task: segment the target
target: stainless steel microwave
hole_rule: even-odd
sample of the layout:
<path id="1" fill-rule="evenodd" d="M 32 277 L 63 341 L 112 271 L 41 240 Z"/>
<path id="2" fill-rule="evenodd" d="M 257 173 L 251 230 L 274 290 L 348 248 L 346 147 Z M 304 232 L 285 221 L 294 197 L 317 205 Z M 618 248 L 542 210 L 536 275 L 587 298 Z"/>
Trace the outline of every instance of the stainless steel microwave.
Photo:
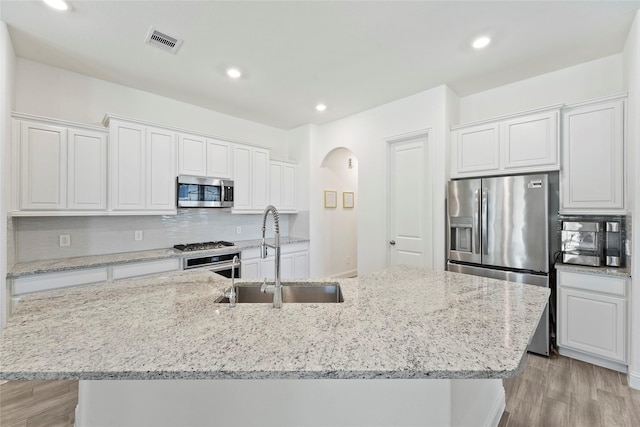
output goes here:
<path id="1" fill-rule="evenodd" d="M 231 180 L 203 177 L 183 175 L 177 176 L 177 206 L 180 208 L 218 208 L 233 207 L 234 193 L 234 182 Z"/>

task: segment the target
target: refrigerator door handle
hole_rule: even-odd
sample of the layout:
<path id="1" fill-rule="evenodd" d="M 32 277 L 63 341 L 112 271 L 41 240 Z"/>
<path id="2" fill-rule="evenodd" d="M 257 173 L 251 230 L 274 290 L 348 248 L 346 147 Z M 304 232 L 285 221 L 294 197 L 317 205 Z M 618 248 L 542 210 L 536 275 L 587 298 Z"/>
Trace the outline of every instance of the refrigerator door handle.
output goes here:
<path id="1" fill-rule="evenodd" d="M 488 194 L 487 190 L 483 188 L 481 191 L 482 198 L 481 205 L 481 213 L 482 223 L 481 227 L 482 233 L 481 232 L 482 244 L 482 254 L 488 254 Z"/>
<path id="2" fill-rule="evenodd" d="M 473 252 L 480 254 L 480 231 L 482 227 L 481 218 L 481 206 L 480 189 L 476 189 L 474 192 L 474 197 L 475 201 L 473 211 L 474 222 L 473 227 Z"/>

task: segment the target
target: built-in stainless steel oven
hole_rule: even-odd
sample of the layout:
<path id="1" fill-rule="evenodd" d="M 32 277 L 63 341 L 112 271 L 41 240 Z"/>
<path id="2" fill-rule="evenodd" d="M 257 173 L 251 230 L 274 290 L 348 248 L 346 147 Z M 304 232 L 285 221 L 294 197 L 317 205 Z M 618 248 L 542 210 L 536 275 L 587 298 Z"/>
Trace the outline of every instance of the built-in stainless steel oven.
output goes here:
<path id="1" fill-rule="evenodd" d="M 241 267 L 239 262 L 234 265 L 234 256 L 240 261 L 240 252 L 232 248 L 233 243 L 220 241 L 222 242 L 211 242 L 181 245 L 175 245 L 174 248 L 185 253 L 182 266 L 184 270 L 200 268 L 204 268 L 228 278 L 232 278 L 232 271 L 235 278 L 241 278 Z M 203 254 L 202 251 L 212 249 L 225 248 L 228 247 L 228 251 L 215 253 Z M 199 251 L 191 254 L 188 252 Z"/>

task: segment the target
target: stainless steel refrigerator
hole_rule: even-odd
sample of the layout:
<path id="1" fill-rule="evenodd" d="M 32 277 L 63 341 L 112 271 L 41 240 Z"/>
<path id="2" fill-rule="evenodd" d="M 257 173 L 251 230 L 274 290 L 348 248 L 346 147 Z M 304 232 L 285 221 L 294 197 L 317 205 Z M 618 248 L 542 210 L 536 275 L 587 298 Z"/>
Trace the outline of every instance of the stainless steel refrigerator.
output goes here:
<path id="1" fill-rule="evenodd" d="M 552 263 L 551 257 L 559 247 L 556 230 L 558 205 L 558 173 L 524 175 L 455 180 L 448 183 L 447 214 L 447 269 L 451 271 L 541 286 L 549 287 L 549 274 Z M 536 354 L 549 355 L 549 307 L 547 306 L 528 349 Z"/>

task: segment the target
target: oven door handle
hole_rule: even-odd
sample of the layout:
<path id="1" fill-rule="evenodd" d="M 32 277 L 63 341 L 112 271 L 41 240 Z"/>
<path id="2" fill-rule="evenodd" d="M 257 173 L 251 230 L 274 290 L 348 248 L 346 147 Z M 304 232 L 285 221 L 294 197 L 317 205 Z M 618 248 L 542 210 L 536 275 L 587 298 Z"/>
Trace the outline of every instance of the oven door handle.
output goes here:
<path id="1" fill-rule="evenodd" d="M 198 267 L 206 268 L 210 269 L 213 272 L 221 271 L 231 269 L 235 267 L 234 263 L 232 262 L 227 262 L 223 263 L 214 264 L 207 266 L 203 265 Z"/>

